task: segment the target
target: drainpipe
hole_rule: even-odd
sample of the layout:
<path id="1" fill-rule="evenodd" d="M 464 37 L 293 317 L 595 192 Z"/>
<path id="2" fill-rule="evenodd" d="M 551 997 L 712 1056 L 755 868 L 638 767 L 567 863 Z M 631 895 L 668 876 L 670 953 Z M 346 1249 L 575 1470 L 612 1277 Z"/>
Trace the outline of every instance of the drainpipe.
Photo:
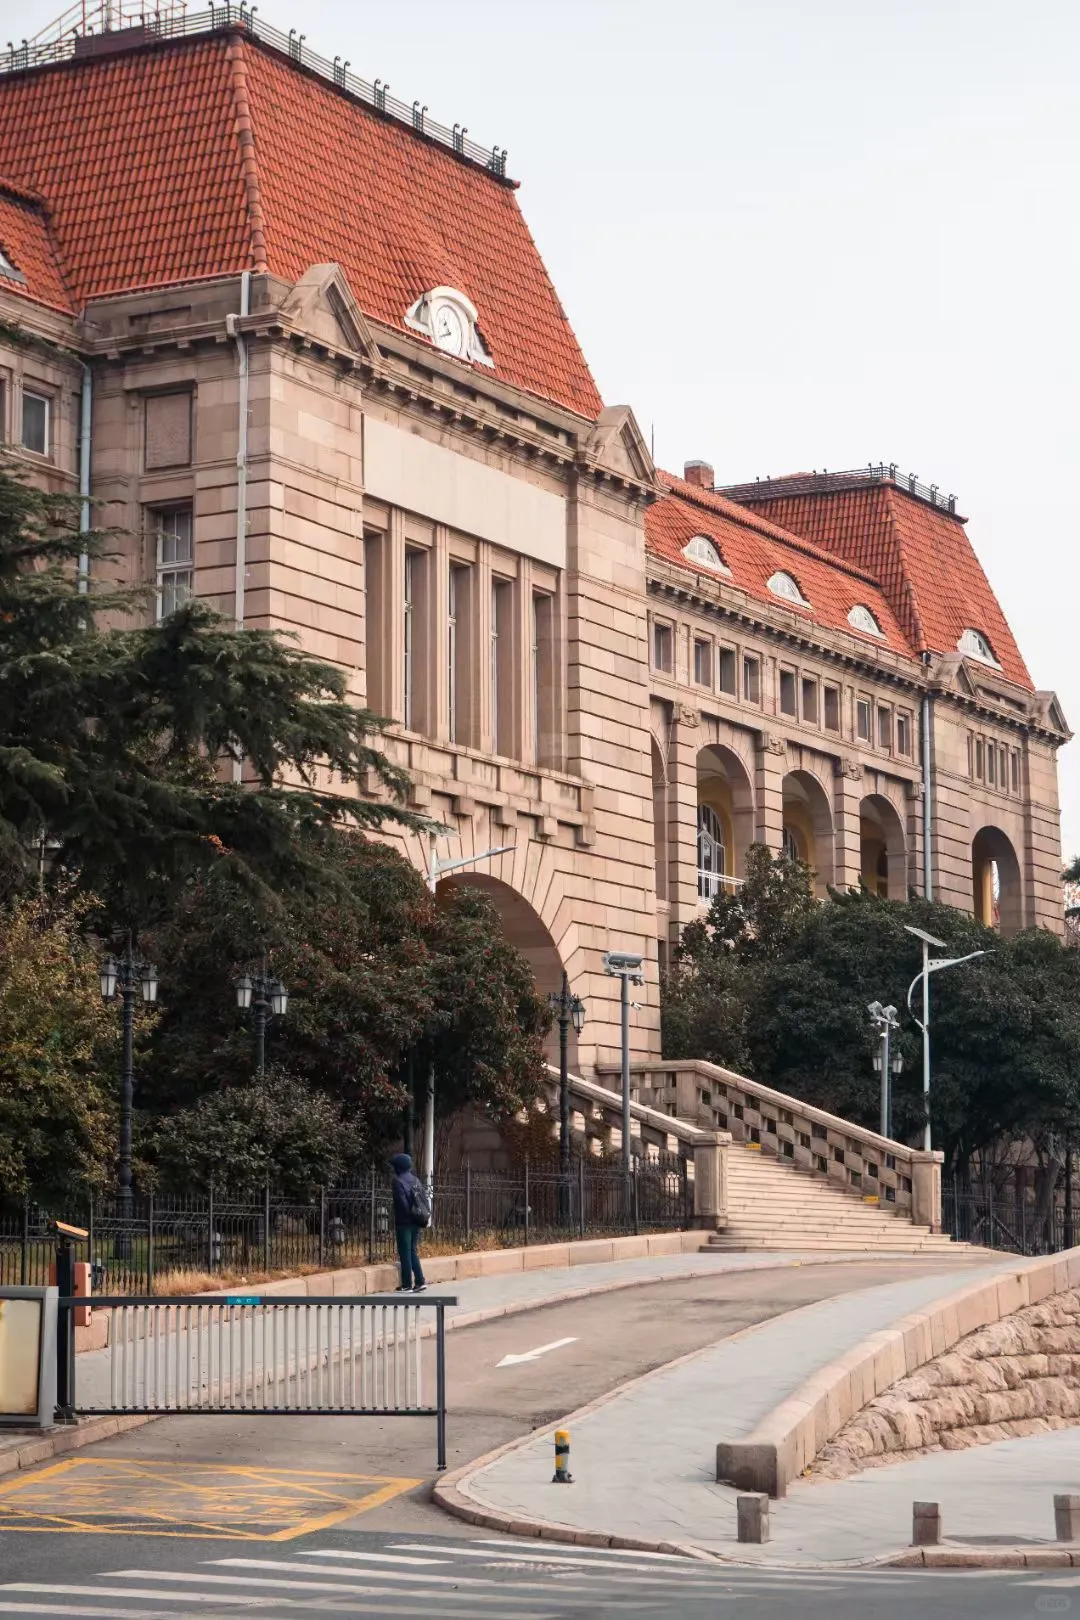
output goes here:
<path id="1" fill-rule="evenodd" d="M 924 897 L 928 902 L 933 900 L 932 855 L 931 835 L 932 819 L 931 734 L 932 712 L 932 700 L 927 690 L 922 698 L 922 757 L 924 853 L 923 858 L 923 887 Z M 924 667 L 928 672 L 930 660 L 929 651 L 921 654 Z"/>
<path id="2" fill-rule="evenodd" d="M 238 628 L 243 626 L 245 615 L 247 492 L 249 390 L 249 359 L 246 339 L 238 323 L 249 314 L 251 272 L 245 270 L 241 276 L 240 306 L 239 317 L 233 314 L 226 316 L 227 333 L 237 345 L 239 385 L 237 473 L 237 512 L 234 619 Z"/>
<path id="3" fill-rule="evenodd" d="M 90 531 L 91 455 L 92 376 L 90 366 L 84 362 L 82 369 L 79 460 L 80 534 L 85 535 Z M 80 593 L 88 592 L 89 552 L 84 548 L 80 553 L 78 563 L 78 589 Z"/>
<path id="4" fill-rule="evenodd" d="M 249 354 L 245 336 L 238 323 L 250 313 L 251 271 L 244 270 L 241 275 L 239 317 L 230 313 L 226 318 L 227 333 L 236 343 L 238 355 L 239 394 L 238 399 L 237 516 L 235 559 L 234 620 L 238 629 L 243 627 L 245 616 L 247 496 L 249 392 Z M 242 760 L 238 756 L 233 763 L 233 780 L 238 783 L 242 778 Z"/>

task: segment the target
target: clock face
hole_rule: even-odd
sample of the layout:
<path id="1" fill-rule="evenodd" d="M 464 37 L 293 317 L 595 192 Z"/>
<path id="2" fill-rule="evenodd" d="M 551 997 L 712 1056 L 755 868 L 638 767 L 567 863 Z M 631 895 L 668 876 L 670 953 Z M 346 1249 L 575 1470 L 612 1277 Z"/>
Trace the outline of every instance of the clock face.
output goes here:
<path id="1" fill-rule="evenodd" d="M 451 303 L 443 301 L 435 305 L 431 318 L 432 337 L 436 345 L 445 352 L 456 355 L 464 355 L 467 349 L 468 333 L 464 315 Z"/>

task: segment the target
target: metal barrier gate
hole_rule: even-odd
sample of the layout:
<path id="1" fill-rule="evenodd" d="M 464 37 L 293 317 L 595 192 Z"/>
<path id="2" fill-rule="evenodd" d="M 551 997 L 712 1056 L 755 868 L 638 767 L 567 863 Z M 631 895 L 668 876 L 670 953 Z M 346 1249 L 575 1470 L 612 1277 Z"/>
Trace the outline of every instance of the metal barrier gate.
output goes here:
<path id="1" fill-rule="evenodd" d="M 414 1297 L 395 1295 L 328 1298 L 239 1296 L 210 1300 L 186 1297 L 63 1298 L 59 1300 L 57 1414 L 62 1421 L 94 1415 L 214 1413 L 286 1416 L 424 1416 L 436 1418 L 438 1469 L 446 1467 L 445 1308 L 458 1303 L 455 1296 Z M 76 1311 L 110 1312 L 107 1347 L 75 1357 Z M 422 1339 L 435 1339 L 435 1399 L 426 1398 Z M 425 1312 L 434 1313 L 434 1323 L 421 1321 Z"/>

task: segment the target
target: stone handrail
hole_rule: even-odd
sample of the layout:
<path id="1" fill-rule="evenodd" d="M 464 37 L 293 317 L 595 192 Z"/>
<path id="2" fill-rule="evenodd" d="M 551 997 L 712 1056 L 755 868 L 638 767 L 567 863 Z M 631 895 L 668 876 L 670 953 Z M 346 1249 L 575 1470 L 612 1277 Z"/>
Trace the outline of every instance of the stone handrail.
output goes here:
<path id="1" fill-rule="evenodd" d="M 916 1150 L 716 1065 L 700 1061 L 673 1061 L 634 1065 L 631 1077 L 638 1098 L 669 1115 L 669 1123 L 694 1121 L 698 1126 L 730 1132 L 734 1141 L 758 1148 L 857 1197 L 879 1203 L 881 1208 L 937 1232 L 941 1230 L 941 1153 Z"/>

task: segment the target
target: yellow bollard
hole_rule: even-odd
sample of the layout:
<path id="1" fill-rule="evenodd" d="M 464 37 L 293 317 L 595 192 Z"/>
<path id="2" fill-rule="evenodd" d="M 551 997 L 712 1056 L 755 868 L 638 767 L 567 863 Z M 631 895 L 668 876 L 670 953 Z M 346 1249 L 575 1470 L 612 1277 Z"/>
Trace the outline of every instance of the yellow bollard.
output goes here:
<path id="1" fill-rule="evenodd" d="M 568 1430 L 558 1430 L 555 1434 L 555 1472 L 553 1478 L 553 1483 L 559 1483 L 568 1484 L 574 1481 L 569 1469 L 570 1437 Z"/>

